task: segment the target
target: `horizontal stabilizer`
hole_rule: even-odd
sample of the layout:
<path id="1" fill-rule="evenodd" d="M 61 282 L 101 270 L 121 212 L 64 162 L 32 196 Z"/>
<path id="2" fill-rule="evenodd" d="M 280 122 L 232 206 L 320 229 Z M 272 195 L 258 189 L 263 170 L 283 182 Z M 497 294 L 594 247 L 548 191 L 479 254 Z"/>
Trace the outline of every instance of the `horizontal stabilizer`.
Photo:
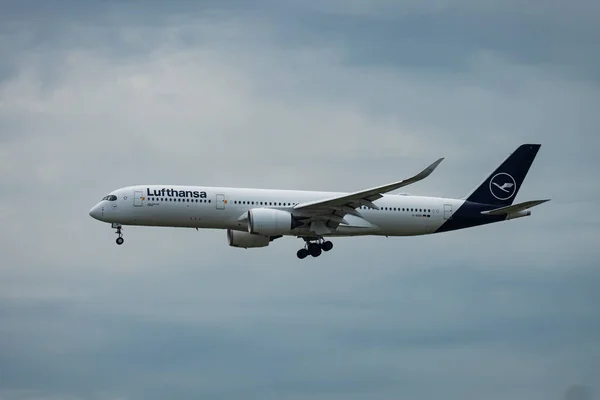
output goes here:
<path id="1" fill-rule="evenodd" d="M 495 209 L 486 211 L 482 211 L 481 214 L 488 215 L 501 215 L 510 214 L 526 210 L 533 207 L 549 201 L 551 199 L 546 199 L 544 200 L 534 200 Z"/>

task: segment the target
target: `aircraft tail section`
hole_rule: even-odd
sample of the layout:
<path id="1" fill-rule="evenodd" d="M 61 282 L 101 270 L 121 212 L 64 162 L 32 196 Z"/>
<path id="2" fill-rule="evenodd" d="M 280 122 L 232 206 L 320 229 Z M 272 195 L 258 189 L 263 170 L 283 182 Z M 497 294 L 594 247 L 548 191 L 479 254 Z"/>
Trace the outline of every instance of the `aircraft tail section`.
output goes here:
<path id="1" fill-rule="evenodd" d="M 523 144 L 516 149 L 484 182 L 466 197 L 467 201 L 486 204 L 496 205 L 504 207 L 512 204 L 539 150 L 541 146 L 540 144 Z"/>

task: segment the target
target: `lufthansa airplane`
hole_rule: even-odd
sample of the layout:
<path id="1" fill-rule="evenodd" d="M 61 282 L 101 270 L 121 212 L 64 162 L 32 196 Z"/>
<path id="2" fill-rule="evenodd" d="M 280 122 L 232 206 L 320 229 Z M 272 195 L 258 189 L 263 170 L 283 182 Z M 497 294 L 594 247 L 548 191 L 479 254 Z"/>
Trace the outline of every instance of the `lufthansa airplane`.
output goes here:
<path id="1" fill-rule="evenodd" d="M 390 236 L 406 236 L 439 233 L 528 216 L 530 208 L 550 200 L 536 200 L 512 204 L 541 145 L 537 144 L 522 144 L 479 186 L 463 199 L 440 198 L 388 193 L 421 180 L 430 175 L 443 159 L 438 160 L 413 177 L 400 181 L 351 193 L 173 185 L 136 185 L 118 189 L 106 196 L 90 210 L 89 215 L 100 221 L 110 223 L 118 236 L 116 243 L 120 246 L 123 242 L 123 225 L 226 229 L 229 246 L 244 248 L 266 247 L 274 240 L 283 236 L 293 236 L 304 239 L 305 245 L 297 253 L 298 258 L 317 257 L 333 248 L 330 237 L 369 235 Z"/>

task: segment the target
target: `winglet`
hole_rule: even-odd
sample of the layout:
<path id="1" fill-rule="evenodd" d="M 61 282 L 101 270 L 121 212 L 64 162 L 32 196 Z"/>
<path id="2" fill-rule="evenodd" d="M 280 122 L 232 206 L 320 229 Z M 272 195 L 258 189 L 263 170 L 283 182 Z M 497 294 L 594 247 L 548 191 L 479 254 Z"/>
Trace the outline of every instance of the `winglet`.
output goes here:
<path id="1" fill-rule="evenodd" d="M 413 179 L 418 180 L 424 179 L 432 173 L 444 159 L 444 157 L 442 157 L 423 170 L 423 171 L 416 175 Z"/>
<path id="2" fill-rule="evenodd" d="M 430 175 L 438 166 L 444 159 L 444 156 L 427 167 L 419 173 L 412 177 L 397 183 L 384 186 L 381 188 L 386 188 L 386 192 L 398 189 L 399 188 L 416 182 L 424 179 Z"/>

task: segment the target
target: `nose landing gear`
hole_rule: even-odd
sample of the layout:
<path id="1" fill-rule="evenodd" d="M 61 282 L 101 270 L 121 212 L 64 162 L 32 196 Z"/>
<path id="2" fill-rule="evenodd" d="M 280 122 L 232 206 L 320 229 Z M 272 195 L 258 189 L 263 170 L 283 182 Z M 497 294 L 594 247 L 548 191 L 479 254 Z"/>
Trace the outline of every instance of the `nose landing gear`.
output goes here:
<path id="1" fill-rule="evenodd" d="M 306 243 L 305 247 L 297 251 L 297 256 L 299 259 L 303 259 L 310 255 L 313 257 L 317 257 L 321 255 L 323 250 L 324 252 L 330 251 L 333 247 L 333 243 L 330 241 L 325 241 L 320 237 L 316 239 L 312 238 L 303 238 Z"/>
<path id="2" fill-rule="evenodd" d="M 116 227 L 116 234 L 118 234 L 118 238 L 116 239 L 116 243 L 117 245 L 121 245 L 125 242 L 124 241 L 122 233 L 122 226 L 120 225 L 113 226 L 114 227 Z"/>

